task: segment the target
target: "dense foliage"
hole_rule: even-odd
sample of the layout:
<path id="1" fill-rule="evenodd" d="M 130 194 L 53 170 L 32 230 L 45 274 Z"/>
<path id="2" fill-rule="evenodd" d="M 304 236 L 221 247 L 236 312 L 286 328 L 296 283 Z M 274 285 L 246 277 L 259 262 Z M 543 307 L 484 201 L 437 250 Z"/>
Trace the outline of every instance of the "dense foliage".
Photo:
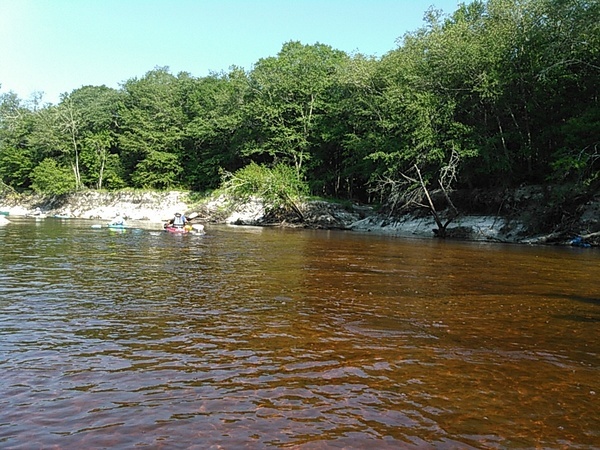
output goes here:
<path id="1" fill-rule="evenodd" d="M 425 183 L 437 179 L 452 161 L 456 187 L 494 187 L 530 183 L 551 183 L 595 186 L 599 183 L 600 97 L 600 3 L 596 0 L 487 0 L 463 4 L 449 17 L 434 9 L 426 12 L 424 26 L 399 40 L 398 47 L 379 59 L 358 54 L 350 55 L 323 44 L 285 43 L 278 55 L 258 60 L 250 72 L 234 67 L 228 72 L 197 78 L 187 73 L 171 74 L 168 68 L 156 67 L 141 78 L 128 79 L 119 89 L 88 85 L 63 96 L 57 105 L 42 103 L 39 95 L 26 102 L 9 92 L 0 96 L 0 182 L 17 190 L 29 189 L 58 194 L 71 190 L 132 187 L 160 189 L 185 188 L 197 191 L 219 187 L 223 174 L 249 167 L 242 175 L 264 175 L 260 168 L 271 167 L 279 174 L 283 163 L 316 195 L 367 200 L 389 196 L 384 180 L 401 180 L 417 169 Z"/>
<path id="2" fill-rule="evenodd" d="M 279 210 L 283 212 L 293 211 L 301 220 L 303 216 L 298 205 L 308 194 L 306 184 L 297 175 L 295 169 L 288 165 L 280 163 L 271 168 L 253 162 L 234 173 L 223 172 L 223 181 L 219 191 L 235 202 L 246 203 L 255 199 L 259 199 L 263 201 L 267 209 L 266 214 L 275 213 Z"/>

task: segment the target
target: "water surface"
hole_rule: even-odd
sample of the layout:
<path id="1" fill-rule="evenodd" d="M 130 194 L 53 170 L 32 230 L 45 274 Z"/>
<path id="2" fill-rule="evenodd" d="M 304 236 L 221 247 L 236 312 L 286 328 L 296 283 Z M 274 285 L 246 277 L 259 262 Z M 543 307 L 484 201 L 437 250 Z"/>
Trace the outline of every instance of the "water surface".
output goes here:
<path id="1" fill-rule="evenodd" d="M 402 239 L 341 232 L 222 227 L 210 227 L 206 236 L 177 236 L 150 229 L 119 232 L 91 228 L 89 220 L 17 220 L 0 230 L 0 448 L 155 448 L 160 449 L 319 448 L 600 448 L 600 265 L 600 254 L 594 249 L 516 246 Z"/>

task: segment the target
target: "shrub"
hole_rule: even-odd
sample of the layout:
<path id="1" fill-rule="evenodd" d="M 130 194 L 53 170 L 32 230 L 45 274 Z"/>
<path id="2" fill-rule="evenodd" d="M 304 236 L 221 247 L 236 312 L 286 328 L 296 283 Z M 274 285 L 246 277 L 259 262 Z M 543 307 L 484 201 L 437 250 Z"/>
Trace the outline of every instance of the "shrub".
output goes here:
<path id="1" fill-rule="evenodd" d="M 41 194 L 62 195 L 75 190 L 76 186 L 75 176 L 71 169 L 63 166 L 59 166 L 55 160 L 47 158 L 42 161 L 32 172 L 32 187 L 34 191 Z"/>
<path id="2" fill-rule="evenodd" d="M 221 190 L 238 201 L 247 201 L 254 197 L 261 198 L 265 204 L 266 210 L 273 210 L 281 208 L 293 210 L 301 219 L 302 215 L 296 203 L 308 195 L 308 187 L 307 183 L 299 179 L 295 169 L 284 164 L 279 164 L 271 168 L 253 162 L 234 173 L 224 172 Z"/>

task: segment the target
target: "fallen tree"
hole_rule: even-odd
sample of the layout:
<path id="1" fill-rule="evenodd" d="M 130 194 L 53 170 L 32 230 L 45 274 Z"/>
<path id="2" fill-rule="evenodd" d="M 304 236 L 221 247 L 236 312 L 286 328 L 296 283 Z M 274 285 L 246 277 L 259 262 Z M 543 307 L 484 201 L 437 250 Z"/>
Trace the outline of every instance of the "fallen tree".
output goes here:
<path id="1" fill-rule="evenodd" d="M 375 190 L 379 192 L 385 192 L 388 196 L 386 201 L 390 215 L 400 214 L 415 208 L 426 210 L 433 218 L 437 226 L 433 231 L 436 236 L 442 238 L 446 237 L 448 226 L 459 216 L 459 212 L 452 200 L 450 195 L 457 178 L 460 157 L 457 152 L 453 151 L 447 164 L 441 167 L 432 188 L 430 181 L 423 177 L 419 164 L 413 164 L 414 176 L 404 173 L 400 173 L 400 179 L 394 179 L 390 177 L 381 178 L 376 184 Z"/>

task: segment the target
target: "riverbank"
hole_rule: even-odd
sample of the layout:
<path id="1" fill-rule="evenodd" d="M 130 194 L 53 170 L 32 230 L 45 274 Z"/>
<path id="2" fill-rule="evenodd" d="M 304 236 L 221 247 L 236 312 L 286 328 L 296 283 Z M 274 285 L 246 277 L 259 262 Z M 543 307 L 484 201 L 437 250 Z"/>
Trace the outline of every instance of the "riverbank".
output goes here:
<path id="1" fill-rule="evenodd" d="M 45 215 L 67 218 L 75 218 L 105 220 L 109 220 L 119 214 L 127 219 L 156 222 L 161 222 L 170 219 L 175 212 L 183 212 L 187 210 L 189 202 L 187 193 L 178 191 L 161 192 L 145 191 L 124 191 L 112 192 L 87 191 L 59 197 L 47 197 L 38 195 L 10 194 L 0 197 L 0 211 L 8 212 L 8 216 L 32 216 L 37 208 Z"/>
<path id="2" fill-rule="evenodd" d="M 98 220 L 109 220 L 120 214 L 128 220 L 162 223 L 171 218 L 175 212 L 198 215 L 197 221 L 206 224 L 226 224 L 242 226 L 281 226 L 320 229 L 336 229 L 401 237 L 432 238 L 437 226 L 431 215 L 418 211 L 395 216 L 376 211 L 372 207 L 353 204 L 340 204 L 323 201 L 311 201 L 301 204 L 302 220 L 292 214 L 266 215 L 264 206 L 259 199 L 243 204 L 234 204 L 224 198 L 209 197 L 198 199 L 188 192 L 182 191 L 157 192 L 151 191 L 126 191 L 110 192 L 87 191 L 60 197 L 45 197 L 37 195 L 7 194 L 0 197 L 0 211 L 8 215 L 2 223 L 10 223 L 10 216 L 32 216 L 37 208 L 46 216 L 68 217 Z M 515 191 L 496 200 L 479 195 L 478 205 L 470 197 L 471 205 L 461 205 L 461 211 L 471 211 L 455 218 L 447 230 L 447 237 L 452 239 L 529 244 L 548 244 L 594 246 L 600 245 L 600 199 L 594 198 L 579 208 L 577 219 L 566 228 L 546 226 L 547 232 L 536 232 L 545 207 L 539 190 L 528 188 Z"/>

